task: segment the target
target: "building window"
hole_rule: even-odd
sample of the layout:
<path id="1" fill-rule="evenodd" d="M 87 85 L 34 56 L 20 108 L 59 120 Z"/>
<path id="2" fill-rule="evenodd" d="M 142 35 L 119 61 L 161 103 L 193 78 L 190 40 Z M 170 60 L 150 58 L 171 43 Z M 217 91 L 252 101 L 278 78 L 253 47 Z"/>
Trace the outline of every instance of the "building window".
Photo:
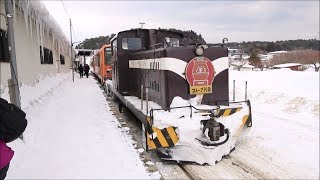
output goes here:
<path id="1" fill-rule="evenodd" d="M 60 54 L 60 64 L 63 65 L 65 64 L 65 60 L 64 56 Z"/>
<path id="2" fill-rule="evenodd" d="M 0 62 L 9 62 L 10 57 L 9 50 L 8 39 L 7 34 L 5 30 L 0 29 Z"/>
<path id="3" fill-rule="evenodd" d="M 43 47 L 40 46 L 40 58 L 41 64 L 53 64 L 53 55 L 52 51 L 47 48 Z"/>

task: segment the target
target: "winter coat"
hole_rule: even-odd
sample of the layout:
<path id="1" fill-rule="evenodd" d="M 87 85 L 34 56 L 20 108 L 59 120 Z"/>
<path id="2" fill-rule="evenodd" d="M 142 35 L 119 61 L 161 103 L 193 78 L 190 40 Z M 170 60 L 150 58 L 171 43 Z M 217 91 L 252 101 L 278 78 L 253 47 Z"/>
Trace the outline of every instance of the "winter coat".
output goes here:
<path id="1" fill-rule="evenodd" d="M 84 72 L 88 73 L 90 68 L 86 63 L 83 68 L 84 70 Z"/>
<path id="2" fill-rule="evenodd" d="M 14 151 L 9 147 L 8 147 L 4 141 L 0 139 L 0 169 L 1 169 L 8 165 L 13 157 L 14 153 Z"/>
<path id="3" fill-rule="evenodd" d="M 78 68 L 78 70 L 81 74 L 83 71 L 83 66 L 80 65 Z"/>

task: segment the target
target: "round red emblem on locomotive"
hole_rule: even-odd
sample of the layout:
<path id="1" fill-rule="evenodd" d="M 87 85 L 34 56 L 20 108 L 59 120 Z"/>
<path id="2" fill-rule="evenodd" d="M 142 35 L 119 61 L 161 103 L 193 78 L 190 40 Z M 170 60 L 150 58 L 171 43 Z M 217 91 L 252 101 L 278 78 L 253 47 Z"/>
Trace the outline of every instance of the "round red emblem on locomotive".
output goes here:
<path id="1" fill-rule="evenodd" d="M 208 58 L 202 57 L 195 57 L 187 64 L 185 74 L 186 74 L 186 78 L 190 86 L 190 94 L 201 94 L 212 93 L 212 84 L 214 77 L 215 73 L 214 68 L 211 62 Z"/>

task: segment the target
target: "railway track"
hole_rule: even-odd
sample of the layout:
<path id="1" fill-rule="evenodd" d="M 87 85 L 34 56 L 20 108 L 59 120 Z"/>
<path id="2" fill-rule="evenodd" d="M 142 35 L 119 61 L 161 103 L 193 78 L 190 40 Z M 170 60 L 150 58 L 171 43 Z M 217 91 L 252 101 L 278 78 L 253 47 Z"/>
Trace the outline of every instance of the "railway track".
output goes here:
<path id="1" fill-rule="evenodd" d="M 228 156 L 214 166 L 202 165 L 195 164 L 185 163 L 166 162 L 161 160 L 156 154 L 156 152 L 144 152 L 139 151 L 141 160 L 145 163 L 149 172 L 159 171 L 163 179 L 257 179 L 278 178 L 276 177 L 270 176 L 258 171 L 256 171 L 249 166 L 245 163 L 232 155 Z M 134 145 L 136 149 L 142 149 L 142 130 L 140 121 L 128 110 L 124 108 L 122 113 L 119 112 L 118 106 L 116 102 L 110 97 L 105 94 L 106 99 L 110 107 L 113 114 L 118 120 L 123 130 L 124 128 L 126 132 L 130 128 L 129 134 L 132 135 L 133 140 L 138 142 Z"/>

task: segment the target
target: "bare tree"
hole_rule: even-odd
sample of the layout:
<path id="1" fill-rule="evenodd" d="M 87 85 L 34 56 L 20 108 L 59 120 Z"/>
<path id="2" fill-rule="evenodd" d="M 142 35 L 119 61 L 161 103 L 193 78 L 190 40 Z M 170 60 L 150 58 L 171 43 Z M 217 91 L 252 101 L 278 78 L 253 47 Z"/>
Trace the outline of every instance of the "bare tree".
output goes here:
<path id="1" fill-rule="evenodd" d="M 259 51 L 258 49 L 254 49 L 251 53 L 249 59 L 250 64 L 261 69 L 262 72 L 264 67 L 264 66 L 262 62 L 261 63 L 261 59 L 258 55 Z"/>
<path id="2" fill-rule="evenodd" d="M 315 71 L 318 72 L 320 68 L 320 51 L 312 50 L 305 50 L 301 52 L 301 56 L 303 56 L 299 58 L 301 58 L 301 64 L 310 64 L 314 65 Z"/>
<path id="3" fill-rule="evenodd" d="M 240 71 L 243 66 L 248 62 L 248 60 L 241 57 L 240 58 L 236 58 L 232 61 L 232 65 L 235 66 L 236 66 L 237 70 Z"/>
<path id="4" fill-rule="evenodd" d="M 233 52 L 229 54 L 234 56 L 231 59 L 231 55 L 229 58 L 229 65 L 231 65 L 231 64 L 236 67 L 238 71 L 240 71 L 242 67 L 246 64 L 247 64 L 248 60 L 248 59 L 243 57 L 243 56 L 247 56 L 246 55 L 243 50 L 243 49 L 240 48 L 240 49 L 233 51 L 235 52 Z"/>
<path id="5" fill-rule="evenodd" d="M 291 51 L 291 52 L 274 55 L 272 59 L 269 61 L 269 65 L 274 65 L 288 63 L 295 63 L 306 64 L 310 64 L 314 65 L 316 73 L 317 71 L 318 73 L 320 66 L 320 51 L 314 50 L 298 50 L 296 51 Z"/>

